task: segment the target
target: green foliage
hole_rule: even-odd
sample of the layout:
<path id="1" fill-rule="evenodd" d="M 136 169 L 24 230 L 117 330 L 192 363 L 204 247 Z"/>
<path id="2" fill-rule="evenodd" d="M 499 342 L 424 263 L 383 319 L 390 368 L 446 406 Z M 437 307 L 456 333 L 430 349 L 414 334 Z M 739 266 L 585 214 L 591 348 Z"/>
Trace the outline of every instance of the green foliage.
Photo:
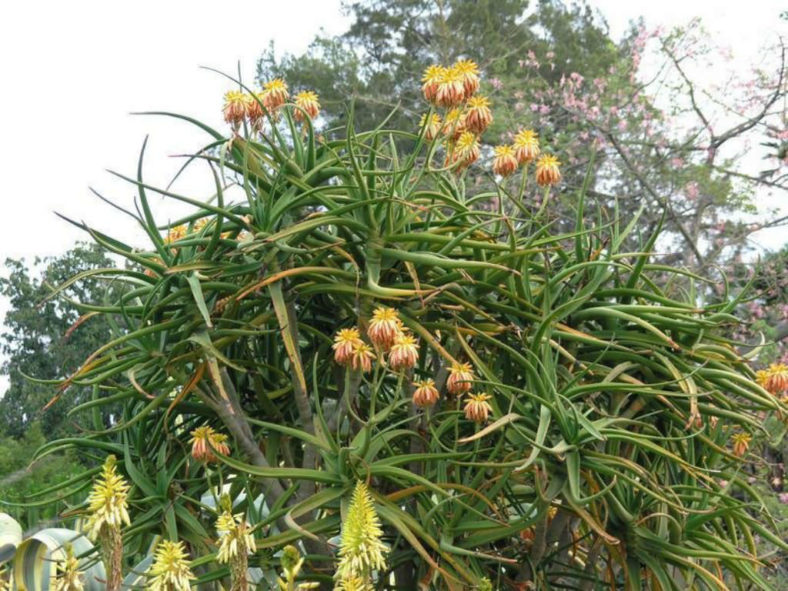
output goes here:
<path id="1" fill-rule="evenodd" d="M 53 490 L 57 490 L 59 484 L 83 472 L 74 452 L 70 451 L 50 456 L 34 461 L 34 455 L 37 449 L 43 446 L 46 440 L 40 423 L 34 422 L 26 428 L 24 436 L 19 439 L 8 437 L 0 438 L 0 499 L 3 504 L 0 510 L 11 515 L 26 529 L 38 528 L 47 522 L 57 520 L 64 505 L 60 503 L 45 502 L 27 508 L 23 505 L 37 499 L 41 500 L 41 493 L 45 494 L 45 499 L 50 499 Z M 80 495 L 70 498 L 71 502 L 78 501 Z"/>
<path id="2" fill-rule="evenodd" d="M 348 126 L 318 141 L 309 122 L 299 131 L 286 105 L 264 135 L 226 137 L 198 122 L 211 142 L 187 166 L 208 165 L 216 180 L 214 199 L 201 201 L 144 183 L 142 160 L 135 177 L 123 177 L 138 188 L 140 223 L 152 238 L 149 249 L 136 249 L 82 224 L 101 246 L 135 264 L 111 278 L 125 287 L 114 301 L 80 306 L 124 319 L 124 327 L 58 388 L 69 394 L 75 387 L 96 388 L 100 396 L 80 407 L 121 404 L 116 427 L 44 445 L 40 457 L 65 449 L 116 454 L 131 483 L 132 526 L 125 532 L 128 553 L 143 553 L 157 534 L 184 541 L 203 567 L 202 581 L 227 576 L 215 560 L 210 499 L 227 492 L 254 527 L 258 552 L 250 562 L 274 578 L 281 571 L 273 552 L 299 540 L 310 555 L 303 576 L 329 584 L 335 567 L 334 544 L 351 489 L 360 481 L 367 481 L 383 527 L 390 572 L 378 573 L 377 589 L 414 588 L 419 580 L 436 589 L 509 588 L 531 581 L 537 588 L 722 589 L 725 576 L 738 588 L 769 588 L 756 559 L 755 534 L 785 549 L 755 492 L 741 473 L 743 450 L 729 448 L 732 435 L 761 436 L 764 417 L 788 412 L 784 405 L 754 382 L 754 373 L 723 333 L 736 323 L 736 299 L 724 291 L 716 303 L 703 301 L 708 278 L 652 261 L 655 235 L 636 236 L 637 251 L 621 248 L 639 219 L 602 207 L 585 209 L 585 192 L 551 194 L 519 180 L 480 191 L 461 174 L 442 168 L 442 146 L 383 123 L 373 131 L 355 131 L 351 105 Z M 364 335 L 374 308 L 395 306 L 405 328 L 420 340 L 419 358 L 413 369 L 393 371 L 380 348 L 370 374 L 336 364 L 331 339 L 338 329 L 359 326 Z M 490 393 L 491 415 L 488 425 L 475 423 L 462 411 L 467 399 L 446 394 L 447 375 L 455 362 L 467 362 L 475 369 L 474 391 Z M 189 432 L 207 425 L 232 436 L 231 452 L 200 463 L 189 454 Z M 182 227 L 163 239 L 148 200 L 154 192 L 193 206 Z M 422 412 L 411 404 L 414 379 L 434 378 L 442 396 L 436 408 Z M 570 229 L 543 206 L 556 198 L 573 214 Z M 222 178 L 244 190 L 246 200 L 228 203 Z M 105 271 L 95 270 L 83 278 L 108 279 Z M 78 478 L 63 493 L 85 485 Z M 415 148 L 402 152 L 398 139 Z"/>

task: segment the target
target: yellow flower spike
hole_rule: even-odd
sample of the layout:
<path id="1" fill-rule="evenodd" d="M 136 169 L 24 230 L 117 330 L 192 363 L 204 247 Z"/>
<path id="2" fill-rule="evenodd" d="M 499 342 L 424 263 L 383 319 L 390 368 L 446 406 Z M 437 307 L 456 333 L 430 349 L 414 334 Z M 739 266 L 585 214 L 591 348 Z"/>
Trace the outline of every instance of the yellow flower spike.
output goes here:
<path id="1" fill-rule="evenodd" d="M 464 407 L 465 417 L 469 420 L 479 423 L 483 423 L 487 421 L 489 414 L 493 409 L 487 401 L 492 397 L 485 393 L 478 393 L 476 394 L 469 394 Z"/>
<path id="2" fill-rule="evenodd" d="M 88 511 L 90 515 L 86 525 L 86 529 L 90 538 L 95 541 L 99 536 L 104 528 L 119 529 L 123 524 L 130 525 L 127 501 L 129 486 L 123 478 L 116 472 L 116 459 L 114 455 L 110 455 L 106 458 L 101 474 L 95 482 L 88 498 Z"/>
<path id="3" fill-rule="evenodd" d="M 401 333 L 401 322 L 397 312 L 392 308 L 379 306 L 373 312 L 367 332 L 368 335 L 373 344 L 387 351 L 393 345 L 396 338 Z"/>
<path id="4" fill-rule="evenodd" d="M 466 363 L 458 363 L 452 365 L 449 371 L 449 376 L 446 383 L 447 390 L 452 394 L 462 394 L 471 390 L 474 377 L 473 371 L 471 365 Z"/>
<path id="5" fill-rule="evenodd" d="M 66 559 L 57 562 L 57 574 L 53 591 L 83 591 L 84 587 L 83 580 L 83 576 L 79 568 L 79 562 L 73 554 L 73 547 L 68 543 L 65 548 L 66 552 Z M 0 584 L 0 589 L 2 589 L 2 584 Z"/>
<path id="6" fill-rule="evenodd" d="M 155 549 L 153 562 L 146 573 L 149 579 L 146 591 L 191 591 L 192 587 L 191 582 L 196 579 L 192 571 L 182 542 L 175 542 L 167 540 L 162 540 Z"/>
<path id="7" fill-rule="evenodd" d="M 559 169 L 560 163 L 556 157 L 552 155 L 544 155 L 537 161 L 536 176 L 537 185 L 546 186 L 555 185 L 559 183 L 561 179 L 561 174 Z"/>
<path id="8" fill-rule="evenodd" d="M 465 117 L 465 123 L 468 130 L 478 135 L 482 134 L 487 128 L 493 120 L 493 116 L 490 107 L 490 102 L 486 97 L 480 96 L 476 96 L 469 99 L 466 106 Z"/>
<path id="9" fill-rule="evenodd" d="M 343 365 L 350 363 L 353 353 L 355 347 L 363 343 L 358 328 L 347 328 L 338 331 L 334 338 L 334 344 L 331 346 L 334 351 L 334 359 L 338 364 Z"/>
<path id="10" fill-rule="evenodd" d="M 319 115 L 320 107 L 318 96 L 314 91 L 302 91 L 295 96 L 295 105 L 300 108 L 294 110 L 293 116 L 296 121 L 304 121 L 305 115 L 313 120 Z"/>
<path id="11" fill-rule="evenodd" d="M 458 60 L 453 67 L 461 76 L 463 85 L 465 98 L 468 99 L 476 93 L 480 85 L 480 81 L 478 65 L 474 61 L 465 59 L 463 60 Z"/>
<path id="12" fill-rule="evenodd" d="M 353 581 L 356 577 L 368 582 L 374 570 L 381 571 L 386 568 L 385 556 L 389 549 L 381 542 L 382 532 L 380 521 L 374 508 L 373 501 L 367 486 L 364 482 L 359 481 L 356 485 L 342 528 L 339 552 L 339 563 L 334 577 L 340 582 Z"/>
<path id="13" fill-rule="evenodd" d="M 540 150 L 538 136 L 533 130 L 526 129 L 520 131 L 514 136 L 513 145 L 516 157 L 519 164 L 526 164 L 536 159 L 540 155 Z"/>
<path id="14" fill-rule="evenodd" d="M 228 91 L 224 97 L 224 101 L 223 113 L 225 121 L 231 125 L 233 129 L 237 129 L 243 121 L 247 111 L 247 104 L 248 100 L 246 95 L 242 92 L 238 91 Z"/>
<path id="15" fill-rule="evenodd" d="M 511 146 L 504 145 L 495 147 L 494 151 L 495 157 L 492 165 L 492 169 L 494 173 L 504 177 L 509 176 L 515 172 L 519 166 L 515 153 L 515 149 Z"/>
<path id="16" fill-rule="evenodd" d="M 374 588 L 372 584 L 367 578 L 357 576 L 353 576 L 338 581 L 334 588 L 334 591 L 374 591 Z"/>
<path id="17" fill-rule="evenodd" d="M 415 383 L 416 388 L 414 391 L 412 400 L 414 405 L 422 408 L 432 406 L 436 403 L 440 396 L 439 392 L 436 387 L 433 378 Z"/>
<path id="18" fill-rule="evenodd" d="M 393 370 L 397 371 L 410 368 L 415 366 L 418 360 L 418 352 L 419 346 L 415 338 L 409 334 L 402 332 L 397 335 L 390 350 L 388 359 L 389 365 Z"/>
<path id="19" fill-rule="evenodd" d="M 422 78 L 422 91 L 425 99 L 429 102 L 435 104 L 437 99 L 437 93 L 440 82 L 444 75 L 446 68 L 439 65 L 431 65 L 426 68 Z"/>
<path id="20" fill-rule="evenodd" d="M 241 557 L 245 557 L 256 551 L 256 547 L 249 523 L 247 522 L 243 513 L 234 514 L 230 511 L 223 511 L 217 518 L 215 529 L 220 534 L 219 541 L 219 550 L 217 554 L 217 559 L 221 564 L 226 564 Z"/>
<path id="21" fill-rule="evenodd" d="M 262 101 L 265 108 L 272 114 L 287 101 L 289 97 L 289 93 L 287 85 L 282 78 L 277 78 L 264 84 L 262 96 Z"/>

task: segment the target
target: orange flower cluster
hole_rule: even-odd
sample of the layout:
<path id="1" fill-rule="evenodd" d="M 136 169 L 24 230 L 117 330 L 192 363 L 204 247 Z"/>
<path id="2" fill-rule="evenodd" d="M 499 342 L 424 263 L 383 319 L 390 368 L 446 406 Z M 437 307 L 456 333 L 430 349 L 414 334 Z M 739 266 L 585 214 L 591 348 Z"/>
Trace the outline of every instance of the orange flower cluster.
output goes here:
<path id="1" fill-rule="evenodd" d="M 282 78 L 277 78 L 264 83 L 262 91 L 247 94 L 239 91 L 230 91 L 225 94 L 223 113 L 225 121 L 231 125 L 236 132 L 243 122 L 247 121 L 253 131 L 258 132 L 262 130 L 265 114 L 276 118 L 280 109 L 289 102 L 290 94 L 286 83 Z M 294 97 L 293 119 L 302 122 L 307 118 L 314 119 L 318 116 L 320 109 L 318 95 L 312 91 L 302 91 Z"/>
<path id="2" fill-rule="evenodd" d="M 480 85 L 479 69 L 476 63 L 470 60 L 460 60 L 451 66 L 432 65 L 425 70 L 422 80 L 422 91 L 426 100 L 436 107 L 448 109 L 443 120 L 437 113 L 423 116 L 420 124 L 428 141 L 435 139 L 441 134 L 445 137 L 447 154 L 446 165 L 454 165 L 457 171 L 462 170 L 478 159 L 480 152 L 479 137 L 487 128 L 493 119 L 489 98 L 476 95 Z"/>
<path id="3" fill-rule="evenodd" d="M 541 152 L 537 134 L 532 130 L 525 129 L 518 132 L 515 136 L 511 145 L 499 146 L 495 148 L 495 156 L 492 167 L 494 173 L 504 177 L 509 176 L 515 172 L 520 165 L 527 165 L 538 158 Z M 557 184 L 562 179 L 559 168 L 560 164 L 555 156 L 545 154 L 536 163 L 536 181 L 541 186 L 548 186 Z"/>
<path id="4" fill-rule="evenodd" d="M 414 367 L 418 360 L 419 345 L 416 339 L 403 325 L 396 311 L 392 308 L 378 307 L 374 311 L 366 334 L 379 354 L 388 353 L 388 367 L 395 371 L 405 370 Z M 362 339 L 359 329 L 349 328 L 338 331 L 334 338 L 333 348 L 335 361 L 341 365 L 346 365 L 357 371 L 368 372 L 372 367 L 372 361 L 378 357 L 373 348 Z"/>

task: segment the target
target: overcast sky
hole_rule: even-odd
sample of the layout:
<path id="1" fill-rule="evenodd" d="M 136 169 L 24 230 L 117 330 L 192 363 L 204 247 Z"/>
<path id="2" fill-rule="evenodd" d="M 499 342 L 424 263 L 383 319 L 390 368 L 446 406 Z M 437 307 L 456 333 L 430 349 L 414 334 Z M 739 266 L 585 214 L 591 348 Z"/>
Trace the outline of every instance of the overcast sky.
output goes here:
<path id="1" fill-rule="evenodd" d="M 229 2 L 194 0 L 143 0 L 129 1 L 86 0 L 6 1 L 0 6 L 0 62 L 5 91 L 0 94 L 0 170 L 2 174 L 2 230 L 0 234 L 0 258 L 58 254 L 85 236 L 55 216 L 56 210 L 141 246 L 146 244 L 130 221 L 89 193 L 89 185 L 126 206 L 131 206 L 135 189 L 112 178 L 104 168 L 132 174 L 143 138 L 150 135 L 145 179 L 154 184 L 165 184 L 180 164 L 172 155 L 193 152 L 201 146 L 206 136 L 181 123 L 161 118 L 130 116 L 131 111 L 168 110 L 195 116 L 222 129 L 220 106 L 228 82 L 200 65 L 235 73 L 239 61 L 244 79 L 251 81 L 260 52 L 273 40 L 280 50 L 302 51 L 322 26 L 328 33 L 341 33 L 349 21 L 341 15 L 339 0 L 236 0 Z M 607 17 L 614 39 L 623 33 L 630 19 L 643 15 L 649 25 L 676 25 L 700 15 L 717 38 L 729 41 L 738 55 L 755 57 L 762 43 L 786 23 L 776 20 L 783 2 L 764 0 L 591 0 Z M 170 204 L 155 199 L 154 206 L 158 221 L 165 222 L 177 214 Z M 202 197 L 195 179 L 175 186 L 178 190 Z M 0 317 L 6 308 L 0 300 Z"/>

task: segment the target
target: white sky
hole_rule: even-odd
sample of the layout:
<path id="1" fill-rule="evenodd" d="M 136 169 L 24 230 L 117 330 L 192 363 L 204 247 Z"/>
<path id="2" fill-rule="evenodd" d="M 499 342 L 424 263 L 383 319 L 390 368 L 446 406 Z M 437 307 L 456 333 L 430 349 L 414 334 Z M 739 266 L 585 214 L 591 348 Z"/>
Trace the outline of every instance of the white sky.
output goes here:
<path id="1" fill-rule="evenodd" d="M 197 68 L 204 65 L 235 73 L 239 60 L 244 79 L 252 81 L 256 60 L 272 39 L 280 50 L 302 51 L 322 26 L 329 34 L 344 31 L 348 20 L 340 14 L 340 0 L 235 0 L 231 2 L 168 0 L 109 1 L 105 0 L 25 0 L 0 3 L 0 63 L 5 91 L 0 93 L 0 140 L 1 203 L 0 258 L 59 254 L 85 235 L 53 215 L 56 210 L 138 244 L 145 244 L 140 231 L 131 225 L 131 221 L 90 194 L 89 185 L 125 206 L 131 206 L 135 188 L 115 180 L 103 170 L 107 167 L 133 176 L 142 139 L 149 133 L 147 181 L 165 185 L 180 163 L 169 155 L 192 152 L 200 147 L 207 136 L 183 123 L 160 118 L 129 116 L 130 111 L 167 110 L 192 115 L 221 129 L 220 100 L 230 84 L 214 73 Z M 614 38 L 620 36 L 630 19 L 643 15 L 651 24 L 675 25 L 701 15 L 711 31 L 730 41 L 737 53 L 754 56 L 768 34 L 774 36 L 783 2 L 764 0 L 637 0 L 592 0 L 608 19 Z M 177 214 L 169 203 L 153 199 L 154 212 L 162 223 Z M 175 189 L 196 196 L 204 196 L 199 180 L 176 185 Z M 0 316 L 6 309 L 0 300 Z"/>

